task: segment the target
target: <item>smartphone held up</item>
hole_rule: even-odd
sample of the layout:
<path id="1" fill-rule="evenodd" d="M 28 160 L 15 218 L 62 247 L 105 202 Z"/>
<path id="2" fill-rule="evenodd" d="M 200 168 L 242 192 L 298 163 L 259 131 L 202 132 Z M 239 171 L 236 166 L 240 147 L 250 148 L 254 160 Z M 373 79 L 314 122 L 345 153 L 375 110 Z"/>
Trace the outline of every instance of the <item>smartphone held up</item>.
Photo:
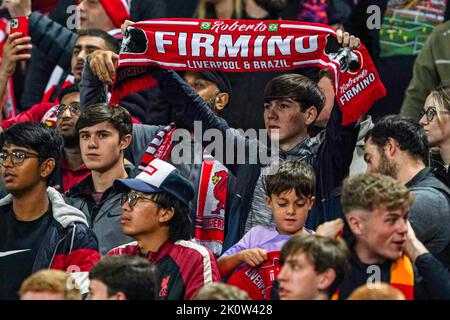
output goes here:
<path id="1" fill-rule="evenodd" d="M 29 24 L 28 17 L 17 17 L 19 18 L 14 18 L 10 20 L 10 34 L 13 34 L 18 32 L 22 33 L 22 37 L 28 37 L 29 35 Z M 28 54 L 30 50 L 25 50 L 19 53 L 23 54 Z"/>

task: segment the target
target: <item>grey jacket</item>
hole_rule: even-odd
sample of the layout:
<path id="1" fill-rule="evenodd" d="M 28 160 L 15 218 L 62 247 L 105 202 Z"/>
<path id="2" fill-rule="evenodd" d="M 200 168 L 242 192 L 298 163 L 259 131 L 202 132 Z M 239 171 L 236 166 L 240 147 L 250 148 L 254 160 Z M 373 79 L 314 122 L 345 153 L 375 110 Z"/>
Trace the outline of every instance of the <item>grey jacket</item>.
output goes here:
<path id="1" fill-rule="evenodd" d="M 409 219 L 418 239 L 421 241 L 432 254 L 440 254 L 450 243 L 450 232 L 448 227 L 450 224 L 450 190 L 440 181 L 433 175 L 431 168 L 425 168 L 409 181 L 406 185 L 414 195 L 415 199 L 410 211 Z"/>
<path id="2" fill-rule="evenodd" d="M 94 232 L 98 238 L 100 255 L 104 255 L 113 248 L 130 242 L 134 240 L 122 233 L 122 227 L 120 222 L 122 214 L 122 210 L 120 201 L 122 194 L 117 192 L 111 187 L 105 191 L 99 204 L 96 204 L 92 196 L 94 189 L 92 175 L 88 177 L 74 186 L 66 193 L 65 197 L 66 203 L 83 212 L 86 217 L 89 226 Z M 129 177 L 134 178 L 137 173 L 134 166 L 128 165 L 125 167 Z"/>

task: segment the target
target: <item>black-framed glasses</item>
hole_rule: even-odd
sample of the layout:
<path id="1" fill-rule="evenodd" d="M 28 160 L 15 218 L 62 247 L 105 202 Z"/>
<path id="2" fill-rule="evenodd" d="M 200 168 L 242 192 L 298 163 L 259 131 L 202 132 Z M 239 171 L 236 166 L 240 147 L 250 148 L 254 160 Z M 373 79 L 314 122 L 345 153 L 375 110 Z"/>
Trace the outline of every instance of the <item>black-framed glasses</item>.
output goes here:
<path id="1" fill-rule="evenodd" d="M 422 118 L 425 114 L 426 116 L 427 121 L 431 122 L 437 114 L 437 111 L 435 107 L 426 107 L 424 111 L 423 109 L 420 113 L 421 117 Z"/>
<path id="2" fill-rule="evenodd" d="M 145 197 L 135 192 L 131 191 L 132 192 L 125 193 L 122 195 L 121 200 L 121 205 L 125 204 L 127 201 L 130 208 L 134 207 L 139 199 L 142 199 L 154 202 L 155 203 L 156 203 L 153 199 Z"/>
<path id="3" fill-rule="evenodd" d="M 72 115 L 78 115 L 81 113 L 80 104 L 79 102 L 75 102 L 68 105 L 61 104 L 57 107 L 56 112 L 56 116 L 59 117 L 68 109 Z"/>
<path id="4" fill-rule="evenodd" d="M 38 154 L 34 154 L 26 151 L 18 150 L 8 153 L 10 152 L 5 152 L 1 151 L 0 154 L 0 165 L 3 165 L 4 161 L 9 157 L 13 165 L 15 165 L 23 163 L 25 159 L 30 158 L 42 158 Z"/>

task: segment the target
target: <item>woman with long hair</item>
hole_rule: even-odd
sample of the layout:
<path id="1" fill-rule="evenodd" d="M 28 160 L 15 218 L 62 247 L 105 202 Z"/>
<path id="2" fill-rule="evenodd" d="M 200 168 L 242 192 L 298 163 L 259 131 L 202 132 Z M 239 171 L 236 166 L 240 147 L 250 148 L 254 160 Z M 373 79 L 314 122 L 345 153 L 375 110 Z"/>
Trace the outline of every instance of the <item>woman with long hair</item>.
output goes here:
<path id="1" fill-rule="evenodd" d="M 450 158 L 450 83 L 439 85 L 437 88 L 433 89 L 426 99 L 425 104 L 421 113 L 421 117 L 419 122 L 424 129 L 431 147 L 436 147 L 430 156 L 430 166 L 435 169 L 435 174 L 449 186 L 450 186 L 450 174 L 449 170 Z"/>

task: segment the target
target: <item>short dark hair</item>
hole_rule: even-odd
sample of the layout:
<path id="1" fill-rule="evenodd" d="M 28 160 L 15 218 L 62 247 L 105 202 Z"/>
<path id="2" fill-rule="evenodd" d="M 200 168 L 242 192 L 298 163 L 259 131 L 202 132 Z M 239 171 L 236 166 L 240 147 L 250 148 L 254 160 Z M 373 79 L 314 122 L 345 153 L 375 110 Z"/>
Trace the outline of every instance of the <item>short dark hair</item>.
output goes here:
<path id="1" fill-rule="evenodd" d="M 371 138 L 372 142 L 381 149 L 385 146 L 388 139 L 391 138 L 395 139 L 399 145 L 402 151 L 407 151 L 412 157 L 425 163 L 427 163 L 429 148 L 427 137 L 423 128 L 416 122 L 409 118 L 399 115 L 389 115 L 380 119 L 370 131 L 366 134 L 365 141 Z"/>
<path id="2" fill-rule="evenodd" d="M 119 136 L 121 140 L 125 135 L 132 133 L 132 121 L 130 113 L 124 108 L 118 105 L 113 107 L 106 103 L 100 103 L 88 107 L 82 111 L 76 124 L 77 132 L 84 128 L 93 126 L 104 121 L 108 121 L 113 127 L 119 131 Z"/>
<path id="3" fill-rule="evenodd" d="M 330 268 L 334 270 L 336 274 L 336 279 L 327 291 L 329 295 L 333 294 L 335 292 L 347 273 L 350 269 L 349 264 L 349 249 L 343 240 L 337 240 L 332 238 L 316 235 L 295 235 L 283 245 L 280 258 L 281 265 L 284 265 L 288 257 L 297 253 L 302 253 L 306 254 L 311 263 L 314 265 L 314 268 L 317 273 L 322 273 Z"/>
<path id="4" fill-rule="evenodd" d="M 108 33 L 102 30 L 98 29 L 86 29 L 78 31 L 77 36 L 77 40 L 81 37 L 88 36 L 102 38 L 105 42 L 110 50 L 117 54 L 120 50 L 119 42 L 113 37 Z"/>
<path id="5" fill-rule="evenodd" d="M 155 300 L 156 296 L 156 270 L 144 257 L 125 255 L 113 255 L 104 258 L 93 267 L 89 274 L 89 279 L 102 282 L 107 288 L 107 295 L 111 296 L 119 292 L 123 292 L 128 300 Z"/>
<path id="6" fill-rule="evenodd" d="M 307 163 L 298 161 L 285 161 L 280 164 L 276 173 L 267 176 L 265 182 L 265 187 L 267 196 L 271 196 L 272 194 L 279 195 L 283 192 L 293 190 L 295 190 L 297 196 L 303 196 L 307 197 L 314 194 L 316 183 L 315 173 L 312 167 Z"/>
<path id="7" fill-rule="evenodd" d="M 323 107 L 325 99 L 324 95 L 316 83 L 312 80 L 304 76 L 297 74 L 285 74 L 274 78 L 267 84 L 264 93 L 264 97 L 266 102 L 277 99 L 290 98 L 300 103 L 302 113 L 313 106 L 317 109 L 317 113 L 319 114 Z"/>
<path id="8" fill-rule="evenodd" d="M 39 163 L 41 163 L 47 159 L 53 158 L 56 164 L 52 174 L 47 177 L 47 183 L 51 184 L 54 175 L 60 161 L 63 145 L 63 139 L 54 129 L 40 123 L 36 123 L 28 121 L 15 124 L 1 133 L 0 136 L 0 146 L 2 147 L 8 144 L 13 144 L 22 147 L 31 149 L 37 152 L 39 156 Z"/>
<path id="9" fill-rule="evenodd" d="M 29 148 L 35 151 L 39 154 L 41 163 L 45 160 L 51 158 L 55 159 L 56 162 L 59 162 L 61 155 L 63 143 L 61 136 L 53 129 L 43 124 L 28 121 L 15 124 L 0 134 L 0 144 L 2 147 L 6 144 L 12 144 L 26 148 Z"/>
<path id="10" fill-rule="evenodd" d="M 58 100 L 61 102 L 66 95 L 76 92 L 77 93 L 81 92 L 80 91 L 78 84 L 75 84 L 75 83 L 68 86 L 61 90 L 61 91 L 58 96 Z"/>
<path id="11" fill-rule="evenodd" d="M 169 240 L 173 243 L 180 240 L 190 240 L 192 237 L 192 220 L 189 211 L 189 207 L 176 198 L 166 192 L 157 193 L 149 194 L 149 196 L 156 204 L 158 209 L 168 209 L 172 208 L 175 212 L 172 218 L 168 221 L 169 233 Z"/>

